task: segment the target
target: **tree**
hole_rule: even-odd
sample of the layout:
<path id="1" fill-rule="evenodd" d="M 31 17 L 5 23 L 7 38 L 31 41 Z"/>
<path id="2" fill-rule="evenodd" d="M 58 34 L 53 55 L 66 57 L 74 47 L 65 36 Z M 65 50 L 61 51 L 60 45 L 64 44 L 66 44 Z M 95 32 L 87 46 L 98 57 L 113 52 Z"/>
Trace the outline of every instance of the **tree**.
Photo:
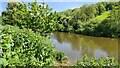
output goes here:
<path id="1" fill-rule="evenodd" d="M 106 12 L 105 6 L 102 4 L 101 3 L 98 7 L 99 13 L 100 14 L 104 12 L 105 10 Z"/>
<path id="2" fill-rule="evenodd" d="M 53 9 L 49 8 L 49 6 L 44 3 L 42 3 L 38 5 L 37 2 L 28 3 L 28 4 L 17 2 L 19 3 L 8 3 L 7 9 L 8 10 L 2 13 L 2 18 L 4 23 L 3 24 L 15 25 L 21 27 L 19 28 L 23 28 L 32 29 L 34 32 L 39 33 L 42 35 L 44 35 L 51 32 L 55 30 L 56 23 L 58 22 L 57 17 L 58 19 L 56 12 L 52 12 L 51 10 Z"/>
<path id="3" fill-rule="evenodd" d="M 81 21 L 83 22 L 84 21 L 88 21 L 86 20 L 87 18 L 87 17 L 85 13 L 84 12 L 82 13 L 78 13 L 81 15 L 79 16 Z"/>

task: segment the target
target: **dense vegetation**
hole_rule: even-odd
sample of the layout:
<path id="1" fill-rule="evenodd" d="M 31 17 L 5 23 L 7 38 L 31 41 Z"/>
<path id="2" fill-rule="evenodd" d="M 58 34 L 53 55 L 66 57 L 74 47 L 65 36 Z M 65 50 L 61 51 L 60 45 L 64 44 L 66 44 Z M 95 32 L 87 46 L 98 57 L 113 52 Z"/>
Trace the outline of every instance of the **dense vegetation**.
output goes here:
<path id="1" fill-rule="evenodd" d="M 83 67 L 87 67 L 85 68 L 90 67 L 91 68 L 95 67 L 104 68 L 109 67 L 113 68 L 111 67 L 118 68 L 118 64 L 116 60 L 115 61 L 113 57 L 107 57 L 107 58 L 106 60 L 103 56 L 98 60 L 94 57 L 90 60 L 87 59 L 89 58 L 85 55 L 81 61 L 79 60 L 78 60 L 76 65 L 74 66 Z"/>
<path id="2" fill-rule="evenodd" d="M 119 23 L 118 25 L 120 18 L 119 14 L 120 10 L 120 2 L 111 2 L 113 3 L 109 2 L 111 3 L 107 2 L 103 2 L 99 3 L 90 5 L 85 5 L 79 8 L 68 10 L 61 12 L 57 13 L 60 15 L 59 20 L 58 29 L 56 30 L 60 31 L 69 32 L 73 32 L 86 35 L 95 36 L 110 37 L 118 37 L 118 34 L 119 30 L 118 32 Z"/>
<path id="3" fill-rule="evenodd" d="M 37 66 L 46 66 L 55 64 L 55 61 L 60 61 L 65 60 L 67 59 L 64 54 L 65 53 L 62 53 L 58 51 L 56 51 L 52 45 L 47 37 L 40 36 L 39 34 L 35 34 L 33 31 L 25 29 L 19 29 L 19 28 L 15 26 L 11 26 L 8 25 L 1 27 L 1 32 L 0 36 L 2 40 L 1 39 L 1 44 L 0 49 L 4 50 L 3 51 L 3 54 L 0 54 L 0 56 L 2 56 L 1 60 L 4 65 L 9 65 L 22 66 L 26 65 L 31 66 L 29 65 L 34 66 L 32 65 Z"/>
<path id="4" fill-rule="evenodd" d="M 42 35 L 46 35 L 44 34 L 49 33 L 53 31 L 55 27 L 57 22 L 58 22 L 57 17 L 57 16 L 56 12 L 51 12 L 52 9 L 48 7 L 49 6 L 44 3 L 42 3 L 38 5 L 37 2 L 29 3 L 28 4 L 17 2 L 19 3 L 8 3 L 7 10 L 8 11 L 3 12 L 2 15 L 3 25 L 6 24 L 19 26 L 17 27 L 22 28 L 32 29 L 32 32 L 33 30 L 36 34 L 36 32 L 41 34 Z"/>
<path id="5" fill-rule="evenodd" d="M 28 3 L 27 5 L 23 3 L 8 3 L 7 11 L 2 13 L 3 25 L 6 24 L 12 25 L 16 25 L 21 28 L 23 28 L 32 29 L 36 34 L 36 32 L 42 34 L 40 35 L 45 35 L 55 30 L 59 31 L 70 32 L 78 33 L 80 34 L 93 36 L 110 37 L 118 37 L 118 32 L 120 32 L 118 28 L 119 26 L 119 22 L 120 18 L 119 14 L 120 10 L 120 2 L 101 2 L 96 4 L 86 5 L 83 6 L 79 8 L 71 9 L 61 12 L 55 13 L 57 12 L 51 12 L 51 9 L 44 3 L 43 3 L 39 5 L 38 6 L 36 2 L 32 3 Z"/>
<path id="6" fill-rule="evenodd" d="M 0 15 L 0 22 L 2 22 L 2 19 Z"/>
<path id="7" fill-rule="evenodd" d="M 51 10 L 48 6 L 47 4 L 46 7 L 44 3 L 37 5 L 37 2 L 32 2 L 34 3 L 29 3 L 28 5 L 24 3 L 8 3 L 7 11 L 3 12 L 2 15 L 2 25 L 0 25 L 0 50 L 4 51 L 2 52 L 4 53 L 0 53 L 0 67 L 1 65 L 6 66 L 29 66 L 51 66 L 55 65 L 56 62 L 60 61 L 67 60 L 67 58 L 64 53 L 61 52 L 54 49 L 54 47 L 50 41 L 49 42 L 49 37 L 48 33 L 52 32 L 54 30 L 55 24 L 57 21 L 55 15 L 56 17 L 56 13 L 52 12 L 50 12 Z"/>
<path id="8" fill-rule="evenodd" d="M 50 8 L 45 3 L 37 4 L 37 2 L 27 3 L 23 3 L 17 2 L 19 3 L 8 3 L 7 10 L 4 12 L 2 12 L 2 25 L 0 25 L 0 50 L 4 51 L 2 52 L 4 53 L 0 53 L 0 65 L 7 66 L 5 65 L 12 66 L 50 66 L 54 65 L 56 61 L 60 61 L 67 60 L 67 58 L 64 53 L 60 52 L 55 50 L 53 46 L 49 40 L 49 33 L 50 33 L 56 30 L 57 31 L 73 32 L 82 34 L 86 35 L 97 36 L 112 37 L 116 37 L 118 36 L 117 31 L 118 33 L 118 29 L 117 28 L 119 27 L 118 22 L 120 18 L 118 12 L 120 12 L 119 5 L 120 4 L 119 2 L 113 3 L 100 3 L 89 5 L 85 5 L 79 8 L 56 13 L 57 12 L 52 12 Z M 116 62 L 112 59 L 113 62 L 111 62 L 111 58 L 108 59 L 110 60 L 105 60 L 105 64 L 103 64 L 103 66 L 108 64 L 116 65 Z M 87 62 L 88 66 L 91 62 L 95 62 L 95 64 L 97 63 L 99 65 L 95 58 L 89 62 Z M 78 66 L 81 66 L 78 61 Z M 101 62 L 104 61 L 104 59 L 102 59 Z M 94 65 L 94 63 L 91 64 Z"/>

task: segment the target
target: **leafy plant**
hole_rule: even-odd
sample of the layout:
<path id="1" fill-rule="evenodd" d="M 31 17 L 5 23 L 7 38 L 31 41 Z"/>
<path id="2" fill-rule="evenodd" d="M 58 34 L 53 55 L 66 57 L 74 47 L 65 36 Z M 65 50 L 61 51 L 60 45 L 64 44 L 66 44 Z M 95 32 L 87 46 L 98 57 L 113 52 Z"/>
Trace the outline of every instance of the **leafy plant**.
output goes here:
<path id="1" fill-rule="evenodd" d="M 55 53 L 55 57 L 57 61 L 63 61 L 68 59 L 66 55 L 65 57 L 65 53 L 57 51 Z"/>
<path id="2" fill-rule="evenodd" d="M 0 34 L 1 38 L 1 42 L 2 41 L 0 45 L 2 48 L 3 53 L 0 53 L 0 54 L 2 57 L 0 59 L 1 60 L 0 64 L 11 66 L 49 66 L 54 65 L 55 60 L 62 61 L 64 56 L 66 56 L 63 53 L 56 51 L 52 45 L 53 44 L 49 41 L 48 37 L 44 37 L 39 35 L 40 34 L 35 34 L 32 30 L 22 29 L 17 28 L 19 27 L 13 26 L 5 25 L 7 26 L 3 26 L 0 30 L 3 32 Z M 56 58 L 56 57 L 60 57 L 61 58 Z"/>
<path id="3" fill-rule="evenodd" d="M 8 2 L 7 10 L 4 12 L 2 12 L 2 15 L 3 22 L 4 26 L 6 24 L 19 26 L 17 27 L 22 28 L 32 29 L 33 31 L 42 35 L 46 35 L 46 34 L 50 33 L 55 30 L 56 25 L 57 21 L 58 23 L 57 16 L 56 12 L 52 12 L 52 10 L 53 9 L 49 8 L 49 6 L 44 3 L 38 4 L 37 2 L 27 3 L 27 4 L 23 2 L 24 3 L 16 2 L 14 3 L 15 2 L 9 3 Z"/>
<path id="4" fill-rule="evenodd" d="M 113 67 L 117 68 L 118 66 L 118 62 L 112 57 L 107 57 L 107 58 L 106 60 L 103 56 L 98 60 L 94 57 L 90 60 L 89 61 L 87 55 L 85 55 L 81 61 L 79 59 L 77 62 L 75 65 L 75 66 L 80 67 L 80 66 L 83 67 L 93 67 L 91 68 L 96 67 L 101 67 L 99 68 L 103 67 L 101 68 L 108 67 Z"/>

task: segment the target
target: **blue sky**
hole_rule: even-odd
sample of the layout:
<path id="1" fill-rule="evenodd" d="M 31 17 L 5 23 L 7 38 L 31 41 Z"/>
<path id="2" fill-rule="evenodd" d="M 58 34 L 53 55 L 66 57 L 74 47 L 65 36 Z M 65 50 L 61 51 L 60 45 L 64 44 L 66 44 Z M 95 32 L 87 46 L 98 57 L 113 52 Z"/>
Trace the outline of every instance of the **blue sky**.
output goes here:
<path id="1" fill-rule="evenodd" d="M 92 4 L 96 2 L 47 2 L 48 5 L 52 8 L 53 8 L 53 11 L 61 11 L 69 9 L 78 8 L 83 5 L 86 4 Z"/>
<path id="2" fill-rule="evenodd" d="M 52 8 L 53 8 L 53 11 L 58 11 L 56 12 L 65 10 L 69 9 L 78 8 L 83 5 L 86 4 L 92 4 L 97 2 L 47 2 L 48 5 Z M 0 2 L 0 13 L 4 11 L 6 10 L 7 2 L 9 1 L 5 0 L 7 1 L 3 0 L 6 2 Z M 2 14 L 0 14 L 0 15 L 1 15 Z"/>

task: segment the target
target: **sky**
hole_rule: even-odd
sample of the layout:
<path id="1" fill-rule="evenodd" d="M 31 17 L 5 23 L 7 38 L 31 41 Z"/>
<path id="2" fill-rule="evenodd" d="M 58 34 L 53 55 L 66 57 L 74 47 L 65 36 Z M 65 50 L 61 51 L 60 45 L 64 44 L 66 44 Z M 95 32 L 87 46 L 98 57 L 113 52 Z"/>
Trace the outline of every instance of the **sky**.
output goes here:
<path id="1" fill-rule="evenodd" d="M 52 11 L 58 11 L 56 12 L 63 11 L 69 9 L 78 8 L 85 4 L 93 4 L 104 0 L 37 0 L 37 2 L 43 2 L 43 1 L 47 3 L 49 6 L 50 7 L 54 10 Z M 1 12 L 2 12 L 6 10 L 7 2 L 9 1 L 14 2 L 18 2 L 19 1 L 20 2 L 24 0 L 21 0 L 0 0 L 0 14 L 1 16 Z M 36 0 L 25 0 L 23 1 L 26 2 L 32 2 Z"/>
<path id="2" fill-rule="evenodd" d="M 83 5 L 86 4 L 92 4 L 97 2 L 48 2 L 46 3 L 50 6 L 49 7 L 53 9 L 53 11 L 58 11 L 56 12 L 63 11 L 69 9 L 78 8 Z M 7 2 L 0 2 L 0 12 L 2 12 L 6 10 Z"/>

